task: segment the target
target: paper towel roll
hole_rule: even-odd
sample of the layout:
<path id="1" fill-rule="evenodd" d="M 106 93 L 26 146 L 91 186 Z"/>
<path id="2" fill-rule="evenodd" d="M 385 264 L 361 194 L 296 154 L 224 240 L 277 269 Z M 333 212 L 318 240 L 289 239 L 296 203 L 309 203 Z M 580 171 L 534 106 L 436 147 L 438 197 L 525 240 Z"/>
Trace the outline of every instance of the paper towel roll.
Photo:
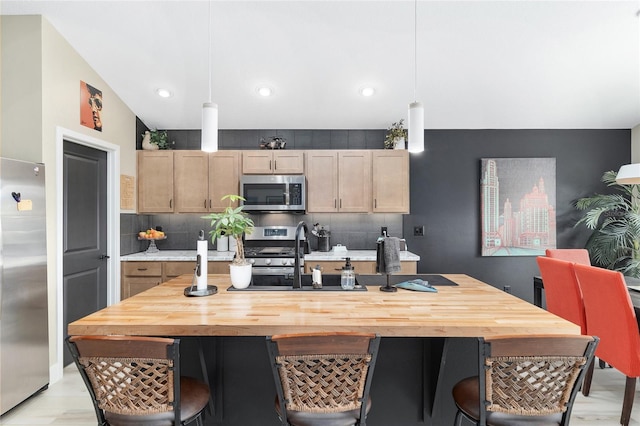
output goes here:
<path id="1" fill-rule="evenodd" d="M 197 240 L 197 255 L 200 255 L 201 260 L 200 275 L 201 276 L 197 276 L 197 290 L 206 290 L 208 284 L 207 280 L 208 268 L 207 270 L 208 262 L 208 240 Z"/>

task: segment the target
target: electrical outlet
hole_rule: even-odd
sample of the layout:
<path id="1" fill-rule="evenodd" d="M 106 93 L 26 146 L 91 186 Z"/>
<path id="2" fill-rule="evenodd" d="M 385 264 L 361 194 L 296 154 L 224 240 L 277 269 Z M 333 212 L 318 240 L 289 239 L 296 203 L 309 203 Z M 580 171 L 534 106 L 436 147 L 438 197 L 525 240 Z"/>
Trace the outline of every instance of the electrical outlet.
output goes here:
<path id="1" fill-rule="evenodd" d="M 387 227 L 386 226 L 382 226 L 381 229 L 380 235 L 383 236 L 388 235 Z"/>
<path id="2" fill-rule="evenodd" d="M 424 236 L 424 226 L 414 226 L 414 231 L 413 235 L 421 237 Z"/>

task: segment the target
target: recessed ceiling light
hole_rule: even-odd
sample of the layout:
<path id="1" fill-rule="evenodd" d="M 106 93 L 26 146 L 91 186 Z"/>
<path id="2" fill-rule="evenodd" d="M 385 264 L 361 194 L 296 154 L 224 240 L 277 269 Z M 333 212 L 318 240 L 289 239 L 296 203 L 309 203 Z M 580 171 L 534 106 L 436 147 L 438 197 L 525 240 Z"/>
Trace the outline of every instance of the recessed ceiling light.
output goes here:
<path id="1" fill-rule="evenodd" d="M 272 89 L 268 87 L 259 87 L 257 90 L 257 91 L 260 95 L 264 97 L 268 97 L 272 95 Z"/>
<path id="2" fill-rule="evenodd" d="M 366 97 L 370 97 L 371 96 L 375 93 L 375 89 L 372 87 L 365 87 L 360 90 L 361 95 Z"/>
<path id="3" fill-rule="evenodd" d="M 167 89 L 164 89 L 160 88 L 156 90 L 156 92 L 159 96 L 164 98 L 168 98 L 172 96 L 172 92 Z"/>

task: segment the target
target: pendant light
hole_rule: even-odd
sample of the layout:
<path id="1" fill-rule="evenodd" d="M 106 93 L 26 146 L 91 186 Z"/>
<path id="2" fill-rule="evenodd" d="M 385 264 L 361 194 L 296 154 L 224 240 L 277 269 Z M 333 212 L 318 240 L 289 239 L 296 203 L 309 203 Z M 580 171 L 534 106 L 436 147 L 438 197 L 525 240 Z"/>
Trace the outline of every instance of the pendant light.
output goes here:
<path id="1" fill-rule="evenodd" d="M 640 164 L 636 163 L 632 164 L 628 164 L 622 165 L 618 172 L 616 176 L 616 183 L 622 185 L 629 185 L 640 184 Z"/>
<path id="2" fill-rule="evenodd" d="M 424 151 L 424 109 L 422 104 L 416 100 L 417 96 L 417 0 L 414 0 L 414 102 L 409 104 L 408 121 L 408 151 L 411 153 L 418 153 Z"/>
<path id="3" fill-rule="evenodd" d="M 208 102 L 203 104 L 202 115 L 201 148 L 202 151 L 209 152 L 214 152 L 218 151 L 218 108 L 217 104 L 211 102 L 212 96 L 212 85 L 211 70 L 212 56 L 211 52 L 212 38 L 212 25 L 211 0 L 209 2 L 208 40 L 208 66 L 209 72 L 208 76 L 209 92 Z"/>

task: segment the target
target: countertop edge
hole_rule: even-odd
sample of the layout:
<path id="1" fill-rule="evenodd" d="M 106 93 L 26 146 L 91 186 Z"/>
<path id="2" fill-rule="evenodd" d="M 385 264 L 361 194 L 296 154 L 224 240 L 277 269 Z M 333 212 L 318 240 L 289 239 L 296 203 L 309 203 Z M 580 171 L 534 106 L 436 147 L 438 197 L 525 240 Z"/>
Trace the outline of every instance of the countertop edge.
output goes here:
<path id="1" fill-rule="evenodd" d="M 121 256 L 119 261 L 195 261 L 196 255 L 196 250 L 162 250 L 156 253 L 152 253 L 140 252 Z M 321 252 L 315 251 L 305 255 L 305 261 L 343 261 L 347 256 L 353 261 L 376 261 L 376 250 L 348 250 L 345 252 L 338 253 L 330 252 Z M 220 252 L 213 250 L 208 250 L 207 261 L 229 261 L 233 260 L 234 254 L 232 251 Z M 409 251 L 400 251 L 400 261 L 420 261 L 420 256 Z"/>

